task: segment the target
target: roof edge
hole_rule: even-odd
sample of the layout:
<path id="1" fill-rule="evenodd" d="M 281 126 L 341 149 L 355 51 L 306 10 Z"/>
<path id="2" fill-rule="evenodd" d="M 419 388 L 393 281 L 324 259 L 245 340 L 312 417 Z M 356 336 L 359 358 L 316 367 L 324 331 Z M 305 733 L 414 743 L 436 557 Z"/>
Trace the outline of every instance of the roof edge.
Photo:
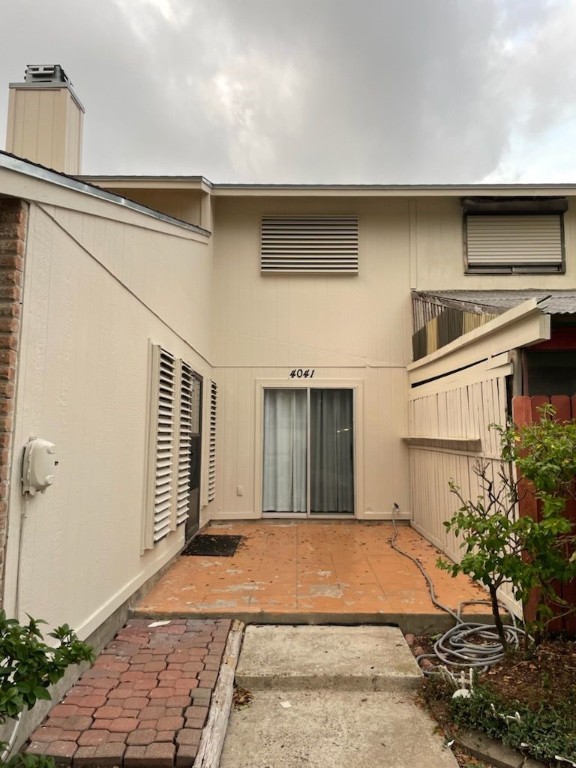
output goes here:
<path id="1" fill-rule="evenodd" d="M 142 214 L 155 219 L 204 236 L 210 236 L 211 232 L 197 225 L 191 224 L 101 188 L 93 184 L 33 162 L 4 151 L 0 151 L 0 167 L 18 173 L 83 194 L 88 195 Z"/>

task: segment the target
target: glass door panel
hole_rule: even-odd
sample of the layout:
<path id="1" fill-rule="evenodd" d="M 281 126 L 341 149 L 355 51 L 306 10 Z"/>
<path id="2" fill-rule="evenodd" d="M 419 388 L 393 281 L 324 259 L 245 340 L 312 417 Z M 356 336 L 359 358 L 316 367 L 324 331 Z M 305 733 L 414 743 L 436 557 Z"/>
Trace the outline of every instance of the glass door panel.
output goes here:
<path id="1" fill-rule="evenodd" d="M 354 462 L 353 389 L 270 389 L 264 391 L 264 454 L 263 477 L 263 513 L 269 515 L 354 515 Z"/>
<path id="2" fill-rule="evenodd" d="M 354 463 L 353 440 L 353 391 L 349 389 L 310 389 L 310 511 L 311 515 L 354 513 Z"/>
<path id="3" fill-rule="evenodd" d="M 264 455 L 263 478 L 263 513 L 307 513 L 307 391 L 303 389 L 289 390 L 271 389 L 264 392 Z"/>

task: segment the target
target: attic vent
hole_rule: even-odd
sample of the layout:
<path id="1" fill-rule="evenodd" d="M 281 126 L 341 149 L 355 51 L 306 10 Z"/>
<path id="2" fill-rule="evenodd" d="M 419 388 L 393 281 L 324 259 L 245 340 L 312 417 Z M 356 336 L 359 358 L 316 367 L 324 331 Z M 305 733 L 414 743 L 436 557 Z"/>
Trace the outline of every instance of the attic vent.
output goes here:
<path id="1" fill-rule="evenodd" d="M 536 215 L 466 215 L 466 242 L 468 271 L 482 272 L 563 272 L 563 229 L 562 216 L 558 214 Z"/>
<path id="2" fill-rule="evenodd" d="M 217 385 L 212 380 L 210 392 L 210 421 L 209 444 L 209 458 L 208 481 L 208 502 L 212 502 L 215 497 L 216 461 L 216 427 L 217 405 Z"/>
<path id="3" fill-rule="evenodd" d="M 266 273 L 297 272 L 302 273 L 335 273 L 358 274 L 358 218 L 354 216 L 264 216 L 262 220 L 261 241 L 261 272 Z"/>

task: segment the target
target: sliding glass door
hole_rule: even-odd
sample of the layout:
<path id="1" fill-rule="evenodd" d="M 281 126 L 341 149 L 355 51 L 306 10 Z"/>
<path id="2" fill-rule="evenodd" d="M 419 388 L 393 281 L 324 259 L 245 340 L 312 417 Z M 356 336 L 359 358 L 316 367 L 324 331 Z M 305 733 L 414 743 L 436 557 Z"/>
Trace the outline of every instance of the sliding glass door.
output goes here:
<path id="1" fill-rule="evenodd" d="M 353 391 L 349 389 L 315 389 L 267 389 L 264 394 L 264 455 L 263 478 L 263 512 L 267 514 L 285 514 L 306 516 L 354 514 L 353 401 Z"/>
<path id="2" fill-rule="evenodd" d="M 302 389 L 291 390 L 266 390 L 264 408 L 264 465 L 263 508 L 264 512 L 307 513 L 307 391 Z"/>
<path id="3" fill-rule="evenodd" d="M 310 397 L 310 514 L 354 513 L 353 450 L 353 406 L 352 389 L 311 389 Z"/>

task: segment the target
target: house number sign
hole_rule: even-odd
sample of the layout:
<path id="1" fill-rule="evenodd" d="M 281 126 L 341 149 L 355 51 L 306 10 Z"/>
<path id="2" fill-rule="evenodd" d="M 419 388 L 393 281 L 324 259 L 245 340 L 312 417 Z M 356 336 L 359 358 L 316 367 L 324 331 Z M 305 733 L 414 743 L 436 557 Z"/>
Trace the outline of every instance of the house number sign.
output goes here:
<path id="1" fill-rule="evenodd" d="M 298 368 L 290 370 L 289 377 L 293 379 L 296 378 L 313 378 L 315 373 L 315 369 L 309 369 Z"/>

